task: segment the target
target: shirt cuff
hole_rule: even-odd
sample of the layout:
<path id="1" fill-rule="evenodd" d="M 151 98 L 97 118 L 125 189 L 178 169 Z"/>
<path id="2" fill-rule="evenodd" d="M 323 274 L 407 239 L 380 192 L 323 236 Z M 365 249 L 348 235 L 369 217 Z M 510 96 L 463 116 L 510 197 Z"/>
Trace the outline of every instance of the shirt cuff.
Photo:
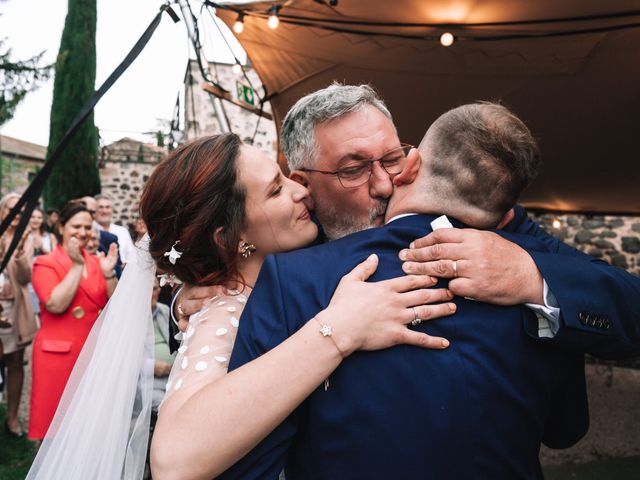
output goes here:
<path id="1" fill-rule="evenodd" d="M 553 338 L 557 333 L 559 329 L 560 308 L 556 298 L 549 288 L 547 282 L 543 278 L 543 293 L 544 305 L 534 304 L 530 303 L 524 304 L 534 312 L 538 320 L 538 336 L 541 338 Z"/>

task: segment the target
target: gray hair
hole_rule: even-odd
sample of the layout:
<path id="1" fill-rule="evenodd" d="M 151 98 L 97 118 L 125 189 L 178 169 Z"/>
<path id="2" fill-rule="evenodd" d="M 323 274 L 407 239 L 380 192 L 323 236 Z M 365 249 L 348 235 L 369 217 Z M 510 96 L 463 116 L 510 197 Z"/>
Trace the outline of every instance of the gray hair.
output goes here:
<path id="1" fill-rule="evenodd" d="M 391 114 L 384 103 L 370 85 L 345 85 L 335 82 L 330 86 L 307 95 L 296 102 L 286 115 L 283 122 L 280 139 L 282 150 L 287 159 L 290 171 L 314 166 L 317 147 L 315 137 L 315 127 L 321 123 L 339 118 L 349 113 L 355 112 L 368 105 L 373 106 L 393 122 Z"/>
<path id="2" fill-rule="evenodd" d="M 476 102 L 453 109 L 440 116 L 430 127 L 419 149 L 426 160 L 430 181 L 429 188 L 444 202 L 461 202 L 485 212 L 485 219 L 497 223 L 502 215 L 515 205 L 521 193 L 537 175 L 540 165 L 540 156 L 537 143 L 528 128 L 518 117 L 505 107 L 496 103 Z"/>
<path id="3" fill-rule="evenodd" d="M 96 201 L 103 200 L 107 200 L 112 203 L 113 203 L 113 201 L 112 197 L 106 194 L 101 193 L 96 195 L 93 197 Z"/>

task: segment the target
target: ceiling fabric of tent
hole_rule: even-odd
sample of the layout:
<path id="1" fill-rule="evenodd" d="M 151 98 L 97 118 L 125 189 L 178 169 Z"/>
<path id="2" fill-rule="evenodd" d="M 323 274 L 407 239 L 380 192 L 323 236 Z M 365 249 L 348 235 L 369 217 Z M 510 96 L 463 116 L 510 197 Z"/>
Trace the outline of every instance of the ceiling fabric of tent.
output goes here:
<path id="1" fill-rule="evenodd" d="M 390 108 L 402 141 L 418 144 L 430 123 L 446 110 L 476 100 L 500 100 L 526 122 L 540 142 L 543 161 L 541 173 L 521 199 L 526 206 L 552 210 L 594 212 L 640 213 L 639 116 L 640 108 L 640 0 L 572 0 L 558 1 L 498 0 L 400 0 L 394 1 L 340 0 L 335 8 L 327 1 L 291 0 L 281 3 L 280 26 L 273 31 L 266 26 L 267 10 L 274 2 L 225 4 L 215 12 L 231 28 L 239 10 L 246 11 L 243 34 L 236 35 L 272 98 L 271 102 L 278 127 L 291 105 L 302 96 L 336 81 L 352 84 L 368 83 L 375 87 Z M 447 30 L 457 37 L 452 47 L 444 48 L 437 38 Z"/>

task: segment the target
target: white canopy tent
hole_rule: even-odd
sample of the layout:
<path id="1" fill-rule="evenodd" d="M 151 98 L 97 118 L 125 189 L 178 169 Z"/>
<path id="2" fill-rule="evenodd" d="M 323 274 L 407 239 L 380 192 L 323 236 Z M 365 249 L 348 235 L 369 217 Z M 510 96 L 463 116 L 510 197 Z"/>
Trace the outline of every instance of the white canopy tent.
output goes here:
<path id="1" fill-rule="evenodd" d="M 391 1 L 341 0 L 333 7 L 328 0 L 291 0 L 284 2 L 219 3 L 216 14 L 231 28 L 242 11 L 245 30 L 237 37 L 267 89 L 278 126 L 293 103 L 303 95 L 336 81 L 353 84 L 370 83 L 378 90 L 392 112 L 402 141 L 417 144 L 431 122 L 440 114 L 453 107 L 475 100 L 500 100 L 523 118 L 539 139 L 543 155 L 543 166 L 540 176 L 524 196 L 523 203 L 531 207 L 568 211 L 640 213 L 640 171 L 638 149 L 640 125 L 636 118 L 640 109 L 640 1 L 636 0 L 535 0 L 401 0 Z M 274 31 L 267 26 L 267 10 L 279 4 L 280 25 Z M 438 40 L 443 31 L 455 34 L 455 43 L 445 49 Z"/>

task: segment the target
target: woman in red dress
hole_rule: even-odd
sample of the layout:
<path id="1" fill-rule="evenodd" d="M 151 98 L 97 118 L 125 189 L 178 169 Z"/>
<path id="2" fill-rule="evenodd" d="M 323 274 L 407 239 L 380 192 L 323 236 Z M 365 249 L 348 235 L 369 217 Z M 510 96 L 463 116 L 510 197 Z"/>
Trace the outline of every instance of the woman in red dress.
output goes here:
<path id="1" fill-rule="evenodd" d="M 107 256 L 93 256 L 84 251 L 92 226 L 92 216 L 83 203 L 70 203 L 61 210 L 55 233 L 59 244 L 50 254 L 37 257 L 33 267 L 32 282 L 40 303 L 41 327 L 35 338 L 33 349 L 32 383 L 29 438 L 37 440 L 44 438 L 74 365 L 88 335 L 100 312 L 115 288 L 117 282 L 114 270 L 117 254 L 116 245 L 112 245 Z"/>

